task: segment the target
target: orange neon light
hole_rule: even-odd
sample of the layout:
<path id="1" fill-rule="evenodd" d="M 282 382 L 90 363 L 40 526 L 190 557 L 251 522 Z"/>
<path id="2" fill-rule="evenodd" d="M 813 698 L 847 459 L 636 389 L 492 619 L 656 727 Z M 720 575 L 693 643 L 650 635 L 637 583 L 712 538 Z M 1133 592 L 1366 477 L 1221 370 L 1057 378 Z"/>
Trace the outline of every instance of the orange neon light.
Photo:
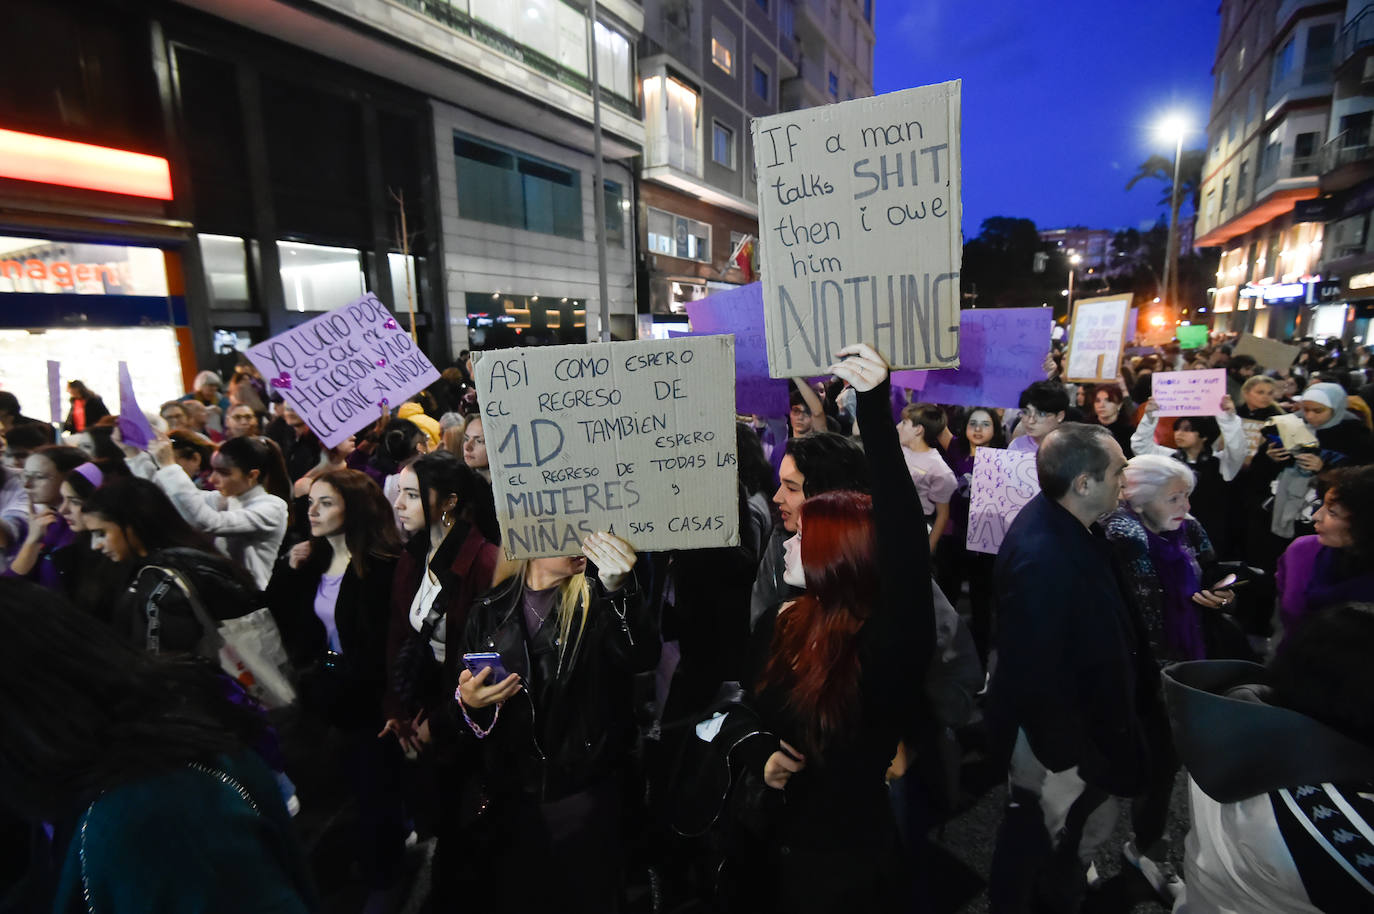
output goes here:
<path id="1" fill-rule="evenodd" d="M 168 161 L 164 158 L 105 147 L 0 129 L 0 177 L 165 200 L 173 199 Z"/>

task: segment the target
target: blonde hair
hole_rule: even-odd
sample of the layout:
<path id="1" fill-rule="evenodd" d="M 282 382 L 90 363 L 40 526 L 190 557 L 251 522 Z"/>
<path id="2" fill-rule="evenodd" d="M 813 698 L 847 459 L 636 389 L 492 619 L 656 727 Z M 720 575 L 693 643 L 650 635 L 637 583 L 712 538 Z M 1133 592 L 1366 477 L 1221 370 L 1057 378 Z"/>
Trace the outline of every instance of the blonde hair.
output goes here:
<path id="1" fill-rule="evenodd" d="M 571 576 L 559 584 L 559 596 L 554 614 L 557 618 L 559 658 L 558 673 L 563 669 L 566 657 L 570 666 L 575 659 L 584 632 L 590 605 L 590 584 L 585 571 Z M 503 559 L 498 565 L 493 575 L 493 587 L 518 574 L 520 588 L 523 593 L 529 567 L 529 560 Z"/>

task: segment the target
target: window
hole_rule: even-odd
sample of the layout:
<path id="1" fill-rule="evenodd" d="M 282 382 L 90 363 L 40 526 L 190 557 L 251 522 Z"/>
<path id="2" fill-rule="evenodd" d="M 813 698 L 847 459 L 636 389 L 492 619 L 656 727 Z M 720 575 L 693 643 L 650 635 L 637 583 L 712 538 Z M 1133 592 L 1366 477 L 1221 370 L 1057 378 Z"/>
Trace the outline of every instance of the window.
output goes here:
<path id="1" fill-rule="evenodd" d="M 1332 64 L 1336 25 L 1329 23 L 1310 27 L 1307 34 L 1307 40 L 1304 58 L 1302 84 L 1309 85 L 1330 81 L 1332 77 Z"/>
<path id="2" fill-rule="evenodd" d="M 618 32 L 598 22 L 595 29 L 597 50 L 598 77 L 602 87 L 626 99 L 634 99 L 634 69 L 630 44 L 628 40 Z"/>
<path id="3" fill-rule="evenodd" d="M 1237 184 L 1237 204 L 1239 205 L 1249 189 L 1248 176 L 1248 160 L 1243 160 L 1239 166 Z"/>
<path id="4" fill-rule="evenodd" d="M 648 248 L 654 253 L 707 263 L 711 262 L 711 225 L 650 207 L 648 211 Z"/>
<path id="5" fill-rule="evenodd" d="M 1230 194 L 1230 176 L 1225 176 L 1222 181 L 1219 207 L 1222 214 L 1224 214 L 1228 206 Z"/>
<path id="6" fill-rule="evenodd" d="M 718 121 L 713 121 L 713 142 L 712 155 L 713 161 L 728 168 L 734 168 L 734 131 Z"/>
<path id="7" fill-rule="evenodd" d="M 864 17 L 867 22 L 872 23 L 873 4 L 873 0 L 864 0 Z"/>
<path id="8" fill-rule="evenodd" d="M 1255 119 L 1257 95 L 1255 90 L 1251 89 L 1248 95 L 1248 98 L 1245 122 L 1247 126 Z"/>
<path id="9" fill-rule="evenodd" d="M 604 183 L 604 201 L 607 243 L 622 247 L 625 245 L 625 219 L 629 204 L 624 195 L 622 185 L 607 179 Z"/>
<path id="10" fill-rule="evenodd" d="M 793 0 L 780 0 L 778 12 L 778 25 L 781 36 L 789 41 L 793 39 L 795 34 L 795 8 Z"/>
<path id="11" fill-rule="evenodd" d="M 1290 38 L 1274 57 L 1271 84 L 1271 90 L 1279 87 L 1293 70 L 1295 53 L 1295 39 Z"/>
<path id="12" fill-rule="evenodd" d="M 701 163 L 698 140 L 698 124 L 699 98 L 695 91 L 679 81 L 656 74 L 643 80 L 646 135 L 646 159 L 651 166 L 669 165 L 694 175 L 700 175 Z"/>
<path id="13" fill-rule="evenodd" d="M 1234 112 L 1230 120 L 1228 127 L 1228 143 L 1234 144 L 1237 137 L 1240 117 L 1239 112 Z"/>
<path id="14" fill-rule="evenodd" d="M 1295 138 L 1294 147 L 1293 176 L 1303 176 L 1315 174 L 1317 169 L 1315 157 L 1321 136 L 1320 132 L 1307 132 L 1298 134 Z"/>
<path id="15" fill-rule="evenodd" d="M 523 46 L 531 49 L 583 76 L 589 75 L 586 14 L 583 10 L 561 0 L 469 0 L 468 8 L 474 18 L 490 26 Z M 633 98 L 634 75 L 630 42 L 622 35 L 598 21 L 595 30 L 598 72 L 602 87 L 624 98 Z"/>
<path id="16" fill-rule="evenodd" d="M 828 88 L 831 95 L 837 98 L 839 93 L 839 84 L 837 74 L 831 70 L 828 75 Z"/>
<path id="17" fill-rule="evenodd" d="M 580 173 L 574 170 L 455 133 L 454 144 L 457 162 L 459 207 L 461 218 L 576 239 L 583 237 Z"/>
<path id="18" fill-rule="evenodd" d="M 769 99 L 769 89 L 770 73 L 755 63 L 753 70 L 753 87 L 755 94 L 765 101 Z"/>
<path id="19" fill-rule="evenodd" d="M 733 75 L 733 62 L 735 51 L 735 37 L 717 21 L 712 21 L 712 37 L 711 41 L 712 59 L 716 66 L 729 75 Z"/>
<path id="20" fill-rule="evenodd" d="M 1374 112 L 1366 111 L 1355 114 L 1343 116 L 1339 122 L 1339 132 L 1342 138 L 1341 148 L 1369 146 L 1371 121 L 1374 116 Z"/>
<path id="21" fill-rule="evenodd" d="M 755 0 L 756 5 L 766 14 L 769 9 L 769 4 L 768 0 Z"/>
<path id="22" fill-rule="evenodd" d="M 366 292 L 366 280 L 362 268 L 361 253 L 358 249 L 326 246 L 284 241 L 277 241 L 281 280 L 287 309 L 301 312 L 328 311 L 338 307 L 338 302 L 351 300 Z"/>

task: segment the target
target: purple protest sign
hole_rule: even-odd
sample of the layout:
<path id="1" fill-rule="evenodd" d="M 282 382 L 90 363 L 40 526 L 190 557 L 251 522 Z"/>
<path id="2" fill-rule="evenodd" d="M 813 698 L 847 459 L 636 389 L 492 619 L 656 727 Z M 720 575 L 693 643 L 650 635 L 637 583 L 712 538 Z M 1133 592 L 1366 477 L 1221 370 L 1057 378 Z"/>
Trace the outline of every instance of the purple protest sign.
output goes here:
<path id="1" fill-rule="evenodd" d="M 1019 395 L 1031 382 L 1045 379 L 1043 363 L 1049 348 L 1053 313 L 1047 308 L 967 309 L 960 314 L 960 368 L 923 371 L 899 371 L 892 374 L 892 384 L 919 392 L 922 401 L 943 404 L 1016 408 L 1019 404 Z"/>
<path id="2" fill-rule="evenodd" d="M 51 421 L 55 424 L 60 426 L 63 421 L 61 381 L 61 371 L 60 362 L 53 360 L 47 360 L 47 372 L 49 392 Z"/>
<path id="3" fill-rule="evenodd" d="M 979 448 L 976 453 L 970 497 L 970 508 L 966 542 L 969 551 L 994 554 L 999 551 L 1007 530 L 1021 510 L 1040 490 L 1036 469 L 1036 455 L 993 448 Z"/>
<path id="4" fill-rule="evenodd" d="M 787 415 L 789 407 L 789 381 L 771 378 L 768 371 L 768 355 L 761 283 L 754 283 L 709 296 L 686 304 L 694 335 L 734 334 L 735 338 L 736 388 L 736 408 L 739 412 L 774 417 Z"/>
<path id="5" fill-rule="evenodd" d="M 439 379 L 439 372 L 374 294 L 368 293 L 351 303 L 251 347 L 246 354 L 270 385 L 304 419 L 308 428 L 328 447 L 333 447 L 378 419 L 385 406 L 396 406 Z"/>
<path id="6" fill-rule="evenodd" d="M 136 448 L 145 448 L 156 439 L 156 435 L 149 421 L 138 405 L 130 373 L 126 362 L 121 361 L 118 365 L 120 404 L 117 426 L 123 443 Z"/>

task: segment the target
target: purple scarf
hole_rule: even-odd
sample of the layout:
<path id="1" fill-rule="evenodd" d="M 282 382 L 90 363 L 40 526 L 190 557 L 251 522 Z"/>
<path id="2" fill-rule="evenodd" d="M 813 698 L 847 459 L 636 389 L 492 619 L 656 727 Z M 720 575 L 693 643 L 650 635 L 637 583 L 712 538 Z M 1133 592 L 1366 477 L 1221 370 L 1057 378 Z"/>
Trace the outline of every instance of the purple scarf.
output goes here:
<path id="1" fill-rule="evenodd" d="M 1312 576 L 1307 588 L 1300 616 L 1306 617 L 1332 606 L 1347 602 L 1374 602 L 1374 575 L 1368 572 L 1351 574 L 1349 569 L 1358 562 L 1343 554 L 1344 550 L 1321 546 L 1317 552 L 1314 563 Z"/>
<path id="2" fill-rule="evenodd" d="M 1205 660 L 1206 652 L 1199 608 L 1190 598 L 1199 591 L 1199 568 L 1188 543 L 1187 523 L 1176 530 L 1157 534 L 1142 525 L 1146 532 L 1150 555 L 1162 592 L 1162 619 L 1164 643 L 1170 657 L 1185 660 Z"/>

